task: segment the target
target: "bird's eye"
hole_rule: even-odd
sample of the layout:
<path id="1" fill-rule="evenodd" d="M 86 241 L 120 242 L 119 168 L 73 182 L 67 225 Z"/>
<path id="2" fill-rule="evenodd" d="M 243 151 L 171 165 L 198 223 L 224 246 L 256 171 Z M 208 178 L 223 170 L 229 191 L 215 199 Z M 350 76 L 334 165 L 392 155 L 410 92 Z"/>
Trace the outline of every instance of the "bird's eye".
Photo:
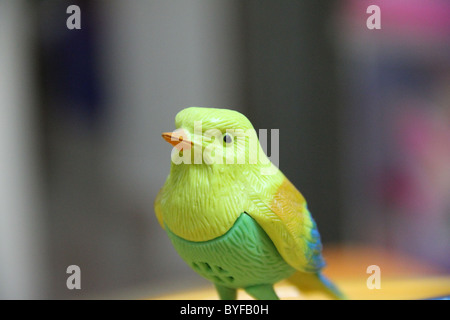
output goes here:
<path id="1" fill-rule="evenodd" d="M 233 141 L 233 139 L 231 135 L 227 133 L 225 133 L 223 137 L 223 141 L 228 144 L 231 144 Z"/>

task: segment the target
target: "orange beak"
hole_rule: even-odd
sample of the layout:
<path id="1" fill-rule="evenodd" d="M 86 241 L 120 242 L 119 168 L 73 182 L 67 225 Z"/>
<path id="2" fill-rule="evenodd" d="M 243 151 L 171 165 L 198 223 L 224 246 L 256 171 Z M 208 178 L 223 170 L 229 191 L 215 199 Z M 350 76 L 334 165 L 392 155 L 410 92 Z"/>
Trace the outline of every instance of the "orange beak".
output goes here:
<path id="1" fill-rule="evenodd" d="M 162 138 L 169 143 L 179 150 L 187 150 L 191 148 L 193 144 L 192 143 L 187 137 L 187 135 L 184 130 L 176 130 L 173 132 L 166 132 L 162 133 Z"/>

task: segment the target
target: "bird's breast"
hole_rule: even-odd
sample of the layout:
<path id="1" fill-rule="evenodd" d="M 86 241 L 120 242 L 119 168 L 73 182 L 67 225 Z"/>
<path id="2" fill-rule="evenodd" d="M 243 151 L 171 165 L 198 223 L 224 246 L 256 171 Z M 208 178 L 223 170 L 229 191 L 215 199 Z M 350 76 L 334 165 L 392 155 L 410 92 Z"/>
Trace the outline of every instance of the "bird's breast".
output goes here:
<path id="1" fill-rule="evenodd" d="M 188 179 L 185 177 L 179 177 L 177 183 L 172 183 L 170 188 L 166 188 L 161 200 L 161 206 L 164 222 L 174 234 L 184 239 L 191 241 L 207 241 L 224 235 L 233 225 L 241 213 L 251 208 L 252 204 L 242 183 L 237 180 L 229 182 L 225 179 L 196 176 L 195 179 Z"/>

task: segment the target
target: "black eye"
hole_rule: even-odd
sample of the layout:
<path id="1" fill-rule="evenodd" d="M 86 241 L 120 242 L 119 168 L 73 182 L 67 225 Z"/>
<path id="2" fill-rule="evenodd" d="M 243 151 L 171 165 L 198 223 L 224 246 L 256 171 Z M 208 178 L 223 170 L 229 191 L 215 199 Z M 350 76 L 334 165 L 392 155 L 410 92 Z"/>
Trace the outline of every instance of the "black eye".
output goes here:
<path id="1" fill-rule="evenodd" d="M 233 141 L 232 136 L 230 134 L 226 133 L 223 137 L 223 141 L 228 144 L 232 143 Z"/>

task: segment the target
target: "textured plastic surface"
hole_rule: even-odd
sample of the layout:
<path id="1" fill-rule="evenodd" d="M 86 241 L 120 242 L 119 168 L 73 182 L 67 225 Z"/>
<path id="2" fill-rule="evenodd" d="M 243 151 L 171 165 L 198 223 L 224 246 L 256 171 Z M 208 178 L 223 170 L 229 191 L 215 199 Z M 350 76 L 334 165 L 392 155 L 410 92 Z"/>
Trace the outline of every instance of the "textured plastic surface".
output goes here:
<path id="1" fill-rule="evenodd" d="M 244 213 L 238 219 L 233 227 L 224 236 L 205 242 L 196 242 L 184 240 L 167 230 L 172 243 L 183 260 L 202 276 L 218 285 L 233 288 L 244 288 L 257 285 L 272 284 L 292 275 L 296 271 L 284 261 L 263 229 L 248 215 Z"/>
<path id="2" fill-rule="evenodd" d="M 253 126 L 245 116 L 235 111 L 222 109 L 190 107 L 179 112 L 175 118 L 176 132 L 182 133 L 184 143 L 193 147 L 186 150 L 175 148 L 172 153 L 172 163 L 169 176 L 155 201 L 155 210 L 158 220 L 167 231 L 175 247 L 184 260 L 202 276 L 215 283 L 222 299 L 234 299 L 236 288 L 243 288 L 252 296 L 259 299 L 277 299 L 273 284 L 293 274 L 295 270 L 313 275 L 298 278 L 299 289 L 306 285 L 324 291 L 336 292 L 329 281 L 319 275 L 324 265 L 320 235 L 303 196 L 278 168 L 272 164 L 263 151 Z M 195 163 L 195 156 L 200 152 L 203 157 L 219 156 L 216 161 Z M 182 154 L 189 163 L 173 161 Z M 225 134 L 233 134 L 227 141 L 222 140 Z M 214 153 L 206 152 L 214 146 Z M 215 136 L 208 135 L 212 131 L 216 132 Z M 201 128 L 195 128 L 201 121 Z M 235 159 L 231 164 L 228 158 Z M 255 158 L 256 162 L 248 161 Z"/>

